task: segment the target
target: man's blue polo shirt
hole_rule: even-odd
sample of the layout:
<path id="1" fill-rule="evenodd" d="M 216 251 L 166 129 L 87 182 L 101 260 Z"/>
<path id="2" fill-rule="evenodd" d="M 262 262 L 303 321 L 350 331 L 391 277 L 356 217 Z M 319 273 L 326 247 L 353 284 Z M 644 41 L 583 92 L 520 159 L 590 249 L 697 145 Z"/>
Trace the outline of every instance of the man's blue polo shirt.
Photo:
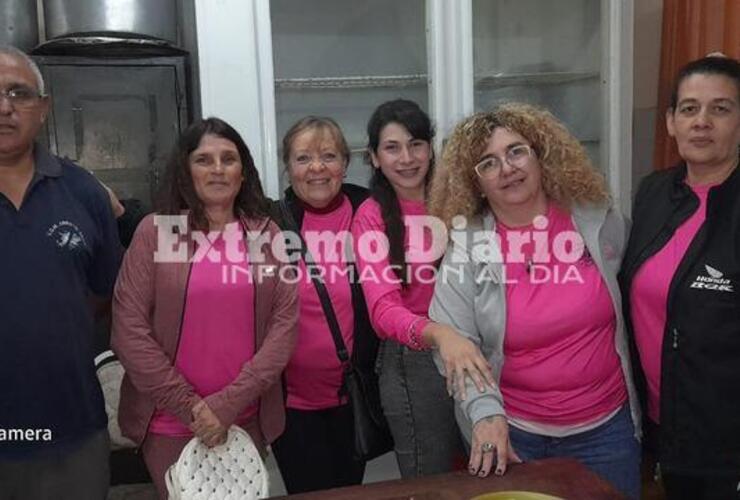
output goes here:
<path id="1" fill-rule="evenodd" d="M 93 346 L 94 320 L 90 295 L 110 297 L 122 255 L 115 222 L 107 193 L 90 173 L 69 161 L 52 156 L 39 145 L 34 150 L 35 173 L 19 211 L 0 193 L 0 458 L 27 456 L 49 450 L 64 450 L 106 426 L 107 422 L 101 390 L 95 374 Z M 45 441 L 49 433 L 25 434 L 20 438 L 19 430 L 50 431 L 51 441 Z"/>

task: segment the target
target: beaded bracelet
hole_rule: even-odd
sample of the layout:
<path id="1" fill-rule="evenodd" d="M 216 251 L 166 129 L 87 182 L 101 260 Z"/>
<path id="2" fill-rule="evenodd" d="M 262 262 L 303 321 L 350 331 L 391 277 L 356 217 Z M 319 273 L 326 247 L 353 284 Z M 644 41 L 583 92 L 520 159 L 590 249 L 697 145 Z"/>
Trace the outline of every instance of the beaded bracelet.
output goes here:
<path id="1" fill-rule="evenodd" d="M 419 322 L 426 320 L 426 318 L 421 317 L 417 317 L 412 323 L 409 328 L 408 333 L 409 345 L 412 349 L 421 351 L 422 350 L 426 350 L 430 348 L 424 340 L 420 331 L 417 331 L 417 326 Z"/>

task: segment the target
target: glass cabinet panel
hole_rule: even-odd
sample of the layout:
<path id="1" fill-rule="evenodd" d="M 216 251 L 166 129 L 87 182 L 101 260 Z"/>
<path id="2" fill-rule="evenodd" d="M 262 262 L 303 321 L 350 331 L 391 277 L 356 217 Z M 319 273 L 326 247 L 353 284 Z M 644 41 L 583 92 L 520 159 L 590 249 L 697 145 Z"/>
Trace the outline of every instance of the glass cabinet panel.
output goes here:
<path id="1" fill-rule="evenodd" d="M 578 139 L 582 141 L 596 165 L 601 165 L 600 144 L 602 136 L 602 92 L 601 57 L 602 51 L 601 2 L 593 0 L 473 0 L 474 103 L 476 111 L 487 109 L 501 102 L 516 100 L 544 106 L 565 123 Z"/>
<path id="2" fill-rule="evenodd" d="M 275 83 L 275 102 L 278 148 L 278 155 L 282 157 L 282 136 L 295 121 L 309 114 L 330 116 L 339 122 L 353 153 L 346 181 L 366 185 L 370 172 L 362 159 L 367 140 L 365 129 L 368 118 L 377 105 L 387 100 L 402 97 L 414 100 L 424 109 L 428 108 L 428 99 L 425 0 L 376 0 L 369 2 L 357 0 L 270 0 L 270 9 Z M 285 177 L 281 175 L 281 188 L 286 185 Z"/>

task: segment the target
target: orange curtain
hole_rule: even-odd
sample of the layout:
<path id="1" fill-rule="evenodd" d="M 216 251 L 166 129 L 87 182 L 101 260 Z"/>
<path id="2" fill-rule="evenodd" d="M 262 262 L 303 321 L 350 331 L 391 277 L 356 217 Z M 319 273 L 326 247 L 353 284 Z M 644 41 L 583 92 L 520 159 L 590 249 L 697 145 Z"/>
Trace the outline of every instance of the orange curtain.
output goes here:
<path id="1" fill-rule="evenodd" d="M 665 125 L 664 115 L 669 104 L 673 81 L 680 68 L 690 61 L 702 57 L 711 52 L 720 51 L 733 58 L 740 59 L 740 0 L 664 0 L 663 11 L 661 62 L 658 96 L 658 117 L 656 121 L 656 138 L 654 164 L 658 169 L 670 167 L 680 161 L 673 139 L 668 136 Z"/>

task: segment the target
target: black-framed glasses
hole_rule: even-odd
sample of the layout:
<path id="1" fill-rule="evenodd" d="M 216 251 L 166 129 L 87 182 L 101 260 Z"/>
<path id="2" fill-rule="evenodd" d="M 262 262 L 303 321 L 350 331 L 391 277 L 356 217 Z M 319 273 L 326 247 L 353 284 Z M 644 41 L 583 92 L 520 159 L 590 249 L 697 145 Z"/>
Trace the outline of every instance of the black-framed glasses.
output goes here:
<path id="1" fill-rule="evenodd" d="M 497 175 L 503 166 L 503 161 L 512 167 L 517 168 L 525 168 L 531 157 L 534 156 L 534 151 L 529 145 L 521 144 L 509 149 L 505 154 L 503 160 L 496 156 L 491 156 L 478 163 L 474 168 L 476 173 L 479 177 L 484 179 L 493 177 Z"/>
<path id="2" fill-rule="evenodd" d="M 20 108 L 29 108 L 34 106 L 45 96 L 36 90 L 29 87 L 20 86 L 22 87 L 16 87 L 4 90 L 0 90 L 0 99 L 5 98 L 15 107 Z"/>

